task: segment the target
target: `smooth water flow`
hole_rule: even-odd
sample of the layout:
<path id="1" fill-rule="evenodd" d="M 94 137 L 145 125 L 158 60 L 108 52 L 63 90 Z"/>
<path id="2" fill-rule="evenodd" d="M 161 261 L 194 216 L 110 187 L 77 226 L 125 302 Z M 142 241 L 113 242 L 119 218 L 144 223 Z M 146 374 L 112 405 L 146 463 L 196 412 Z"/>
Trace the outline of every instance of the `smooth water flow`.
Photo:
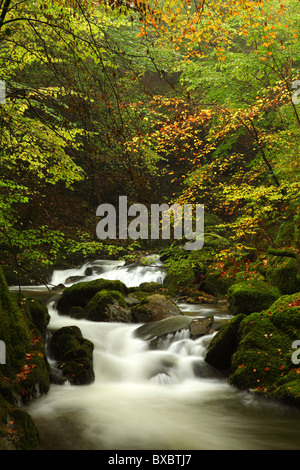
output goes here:
<path id="1" fill-rule="evenodd" d="M 134 330 L 141 325 L 91 322 L 84 320 L 75 320 L 57 313 L 54 302 L 50 301 L 48 306 L 51 317 L 49 328 L 55 329 L 68 325 L 78 325 L 83 335 L 94 343 L 94 360 L 95 382 L 87 386 L 52 385 L 48 394 L 36 400 L 26 408 L 35 421 L 39 431 L 43 449 L 89 449 L 130 450 L 163 449 L 171 450 L 218 449 L 300 449 L 300 424 L 299 415 L 295 410 L 261 400 L 249 393 L 239 391 L 227 384 L 226 379 L 215 374 L 204 361 L 206 348 L 212 336 L 205 336 L 193 341 L 185 331 L 159 341 L 157 350 L 150 350 L 146 343 L 135 337 Z M 58 284 L 73 276 L 83 276 L 87 280 L 98 277 L 121 280 L 129 286 L 135 286 L 147 281 L 163 282 L 164 274 L 161 264 L 156 259 L 156 264 L 149 266 L 125 266 L 121 263 L 108 264 L 104 262 L 85 265 L 77 270 L 55 272 L 51 283 Z M 179 307 L 191 314 L 198 316 L 212 314 L 221 316 L 225 314 L 212 306 L 190 306 L 181 303 Z"/>

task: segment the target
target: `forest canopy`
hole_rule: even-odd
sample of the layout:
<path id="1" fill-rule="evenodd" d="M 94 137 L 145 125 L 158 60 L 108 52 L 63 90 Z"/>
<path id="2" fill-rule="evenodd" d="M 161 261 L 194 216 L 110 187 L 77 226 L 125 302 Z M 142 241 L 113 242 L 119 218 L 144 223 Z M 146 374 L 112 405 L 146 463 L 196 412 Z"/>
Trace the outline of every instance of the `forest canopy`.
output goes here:
<path id="1" fill-rule="evenodd" d="M 1 263 L 26 270 L 34 263 L 47 264 L 79 255 L 121 256 L 127 251 L 150 248 L 141 240 L 127 240 L 123 243 L 96 239 L 96 208 L 103 203 L 117 204 L 119 196 L 126 195 L 130 204 L 137 203 L 148 205 L 155 203 L 204 204 L 206 217 L 207 240 L 219 240 L 213 259 L 220 261 L 247 258 L 254 260 L 266 251 L 299 260 L 300 246 L 300 162 L 299 158 L 300 100 L 299 0 L 199 0 L 123 1 L 53 0 L 0 0 L 0 79 L 5 85 L 5 102 L 0 103 L 1 143 L 0 150 L 1 186 L 0 199 Z"/>

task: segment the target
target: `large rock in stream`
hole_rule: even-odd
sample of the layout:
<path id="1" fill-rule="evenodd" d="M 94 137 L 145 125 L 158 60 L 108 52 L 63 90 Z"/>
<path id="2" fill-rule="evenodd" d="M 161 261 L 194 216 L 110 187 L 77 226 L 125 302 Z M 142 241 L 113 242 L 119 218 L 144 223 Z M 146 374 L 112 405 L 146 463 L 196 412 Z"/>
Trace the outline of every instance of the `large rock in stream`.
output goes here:
<path id="1" fill-rule="evenodd" d="M 214 320 L 212 316 L 201 318 L 194 318 L 189 316 L 179 315 L 180 316 L 169 317 L 159 321 L 148 322 L 138 328 L 134 331 L 135 336 L 156 346 L 158 340 L 167 336 L 167 335 L 174 334 L 180 331 L 185 330 L 189 331 L 189 336 L 194 338 L 208 334 L 211 330 L 213 328 Z"/>
<path id="2" fill-rule="evenodd" d="M 143 298 L 139 304 L 135 305 L 132 309 L 132 318 L 134 322 L 141 323 L 146 323 L 150 321 L 158 321 L 166 318 L 175 316 L 182 315 L 182 313 L 178 306 L 170 299 L 166 295 L 159 294 L 153 293 L 155 294 L 148 295 Z"/>
<path id="3" fill-rule="evenodd" d="M 95 280 L 89 281 L 80 282 L 69 287 L 64 290 L 60 298 L 57 303 L 58 313 L 66 315 L 70 315 L 72 307 L 80 307 L 84 309 L 92 298 L 101 290 L 111 291 L 111 290 L 120 292 L 123 295 L 127 295 L 128 291 L 127 286 L 119 280 L 108 280 L 99 278 Z"/>
<path id="4" fill-rule="evenodd" d="M 73 385 L 79 385 L 88 384 L 94 381 L 93 360 L 93 355 L 94 345 L 88 340 L 83 337 L 80 329 L 76 326 L 67 326 L 59 329 L 53 334 L 50 343 L 50 351 L 52 356 L 57 362 L 57 367 L 53 372 L 52 378 L 54 382 L 61 382 L 68 381 Z M 61 374 L 54 374 L 57 369 Z"/>
<path id="5" fill-rule="evenodd" d="M 83 318 L 91 321 L 110 322 L 145 323 L 153 321 L 158 321 L 168 317 L 183 315 L 178 306 L 169 298 L 165 295 L 158 293 L 153 293 L 148 284 L 129 290 L 123 282 L 119 281 L 112 281 L 104 279 L 98 279 L 92 281 L 80 282 L 64 290 L 57 304 L 58 313 L 71 316 L 73 318 L 81 319 Z M 148 290 L 143 291 L 143 287 Z"/>

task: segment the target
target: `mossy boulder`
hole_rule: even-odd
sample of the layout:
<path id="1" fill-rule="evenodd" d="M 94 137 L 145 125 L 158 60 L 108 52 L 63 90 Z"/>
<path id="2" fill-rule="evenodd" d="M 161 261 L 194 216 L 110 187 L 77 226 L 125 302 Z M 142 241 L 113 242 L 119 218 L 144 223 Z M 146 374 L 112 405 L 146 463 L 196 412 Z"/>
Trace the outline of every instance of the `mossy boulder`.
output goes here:
<path id="1" fill-rule="evenodd" d="M 119 291 L 113 290 L 101 290 L 91 299 L 84 310 L 85 318 L 91 321 L 116 322 L 131 322 L 131 316 L 130 309 L 128 308 L 123 295 Z"/>
<path id="2" fill-rule="evenodd" d="M 227 364 L 229 371 L 229 382 L 240 389 L 249 390 L 264 394 L 269 397 L 300 406 L 300 381 L 299 377 L 300 369 L 293 359 L 294 348 L 293 343 L 300 338 L 300 293 L 289 296 L 283 296 L 273 303 L 271 307 L 261 312 L 254 312 L 248 315 L 240 315 L 233 318 L 227 325 L 223 326 L 214 338 L 214 343 L 209 347 L 206 360 L 210 364 L 220 368 L 220 363 L 224 368 L 223 359 L 224 352 L 230 345 L 230 351 L 227 355 Z M 236 324 L 228 339 L 228 330 L 231 322 Z"/>
<path id="3" fill-rule="evenodd" d="M 131 313 L 124 296 L 120 291 L 108 290 L 103 289 L 95 294 L 87 304 L 86 307 L 74 306 L 70 309 L 69 314 L 72 318 L 81 319 L 86 319 L 97 322 L 131 322 Z"/>
<path id="4" fill-rule="evenodd" d="M 279 289 L 263 281 L 257 280 L 251 280 L 249 281 L 244 281 L 238 284 L 234 284 L 229 288 L 227 293 L 228 307 L 229 312 L 234 315 L 242 313 L 247 315 L 252 313 L 261 311 L 266 309 L 276 301 L 281 295 Z"/>
<path id="5" fill-rule="evenodd" d="M 186 289 L 190 287 L 193 283 L 195 276 L 194 271 L 190 265 L 186 264 L 177 262 L 173 264 L 168 270 L 164 280 L 164 284 L 168 289 L 171 292 L 175 293 L 178 288 L 182 289 Z"/>
<path id="6" fill-rule="evenodd" d="M 50 367 L 45 352 L 43 332 L 47 316 L 45 309 L 38 302 L 33 308 L 33 301 L 28 308 L 27 299 L 19 299 L 10 293 L 1 268 L 0 271 L 0 339 L 5 346 L 5 361 L 0 366 L 0 449 L 38 449 L 38 440 L 37 431 L 29 415 L 19 408 L 21 404 L 25 404 L 30 400 L 48 391 L 50 386 Z M 35 316 L 35 306 L 43 315 L 42 325 L 37 325 L 39 322 Z"/>
<path id="7" fill-rule="evenodd" d="M 277 267 L 270 267 L 267 272 L 267 280 L 273 285 L 277 287 L 281 291 L 283 295 L 290 295 L 296 293 L 300 291 L 300 281 L 297 277 L 297 270 L 296 263 L 292 264 L 293 263 L 287 263 L 286 265 Z"/>
<path id="8" fill-rule="evenodd" d="M 142 291 L 147 292 L 157 292 L 163 287 L 162 284 L 154 282 L 143 282 L 145 283 L 141 283 L 139 287 Z"/>
<path id="9" fill-rule="evenodd" d="M 62 372 L 63 380 L 69 382 L 74 385 L 88 384 L 94 381 L 93 360 L 93 343 L 83 337 L 80 329 L 76 326 L 68 326 L 58 329 L 53 335 L 50 342 L 50 351 L 51 355 L 57 362 L 57 368 Z"/>
<path id="10" fill-rule="evenodd" d="M 58 314 L 68 315 L 73 307 L 80 307 L 85 308 L 89 302 L 99 291 L 104 290 L 110 290 L 119 291 L 122 295 L 127 295 L 128 291 L 127 286 L 119 280 L 96 279 L 92 281 L 80 282 L 69 287 L 64 290 L 60 298 L 57 303 Z"/>
<path id="11" fill-rule="evenodd" d="M 50 315 L 47 307 L 44 303 L 37 299 L 29 298 L 24 298 L 23 301 L 24 306 L 27 310 L 34 324 L 43 337 L 45 339 L 47 329 L 50 319 Z"/>
<path id="12" fill-rule="evenodd" d="M 229 288 L 236 282 L 236 278 L 234 273 L 229 270 L 228 271 L 224 271 L 213 266 L 210 266 L 206 271 L 205 277 L 203 285 L 203 290 L 209 294 L 217 297 L 221 297 L 225 296 Z"/>
<path id="13" fill-rule="evenodd" d="M 40 449 L 38 432 L 34 422 L 29 414 L 17 407 L 13 406 L 8 403 L 1 400 L 1 394 L 0 397 L 0 410 L 5 411 L 0 418 L 0 450 L 38 450 Z"/>

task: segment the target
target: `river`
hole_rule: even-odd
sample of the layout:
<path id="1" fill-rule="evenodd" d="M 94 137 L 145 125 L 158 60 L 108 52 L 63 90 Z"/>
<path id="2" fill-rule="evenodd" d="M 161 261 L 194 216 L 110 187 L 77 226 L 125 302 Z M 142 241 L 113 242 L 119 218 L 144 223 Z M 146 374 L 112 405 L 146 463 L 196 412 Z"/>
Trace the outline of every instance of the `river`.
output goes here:
<path id="1" fill-rule="evenodd" d="M 94 359 L 95 381 L 89 385 L 78 386 L 52 384 L 48 393 L 26 406 L 26 410 L 33 418 L 39 431 L 42 448 L 46 450 L 161 450 L 300 450 L 300 416 L 297 410 L 271 402 L 247 392 L 237 390 L 222 377 L 208 376 L 198 377 L 194 372 L 205 365 L 204 359 L 207 346 L 212 336 L 206 336 L 193 341 L 185 334 L 178 335 L 161 342 L 158 350 L 150 350 L 147 344 L 136 337 L 133 332 L 139 325 L 133 324 L 99 323 L 72 319 L 66 316 L 58 315 L 53 298 L 49 296 L 47 303 L 51 317 L 49 329 L 53 330 L 68 325 L 78 325 L 83 335 L 94 343 Z M 86 281 L 99 277 L 122 280 L 128 286 L 136 286 L 145 281 L 163 282 L 165 270 L 157 258 L 147 266 L 126 266 L 121 262 L 100 261 L 87 264 L 77 269 L 54 272 L 51 283 L 69 285 L 82 279 L 73 276 L 83 276 Z M 217 306 L 178 304 L 186 315 L 201 316 L 212 314 L 221 319 L 227 312 Z M 37 295 L 45 294 L 45 287 L 39 286 L 33 289 Z M 163 371 L 167 362 L 168 372 Z"/>

